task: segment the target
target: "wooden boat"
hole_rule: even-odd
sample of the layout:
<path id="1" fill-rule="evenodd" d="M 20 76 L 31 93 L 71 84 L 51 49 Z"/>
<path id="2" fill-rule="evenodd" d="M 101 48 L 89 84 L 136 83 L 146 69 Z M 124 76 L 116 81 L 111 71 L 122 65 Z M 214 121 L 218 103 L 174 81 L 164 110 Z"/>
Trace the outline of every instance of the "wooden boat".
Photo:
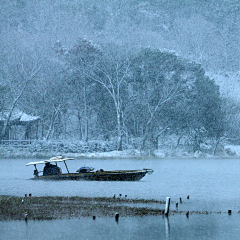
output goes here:
<path id="1" fill-rule="evenodd" d="M 77 170 L 77 173 L 70 173 L 67 166 L 66 161 L 69 160 L 75 160 L 72 158 L 65 158 L 58 156 L 50 159 L 36 162 L 31 162 L 25 165 L 27 166 L 31 165 L 35 165 L 34 175 L 34 180 L 82 180 L 105 181 L 137 181 L 143 178 L 146 174 L 150 174 L 154 171 L 152 169 L 130 170 L 123 170 L 105 171 L 102 169 L 95 171 L 94 172 L 94 168 L 88 167 L 83 167 Z M 63 174 L 61 168 L 56 165 L 60 162 L 64 162 L 65 166 L 68 172 Z M 38 171 L 36 164 L 45 164 L 43 171 Z M 42 172 L 42 175 L 39 174 Z"/>

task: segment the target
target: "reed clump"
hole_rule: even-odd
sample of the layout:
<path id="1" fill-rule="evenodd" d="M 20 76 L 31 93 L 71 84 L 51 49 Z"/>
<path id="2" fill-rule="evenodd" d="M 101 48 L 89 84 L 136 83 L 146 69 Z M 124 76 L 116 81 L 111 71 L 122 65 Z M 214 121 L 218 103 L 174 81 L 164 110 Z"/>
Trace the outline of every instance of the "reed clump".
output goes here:
<path id="1" fill-rule="evenodd" d="M 47 196 L 41 197 L 26 197 L 4 196 L 0 196 L 0 221 L 11 220 L 24 220 L 27 213 L 28 219 L 39 220 L 55 219 L 98 216 L 101 217 L 114 216 L 115 212 L 120 212 L 122 216 L 135 216 L 158 215 L 162 214 L 162 210 L 139 206 L 140 204 L 155 203 L 162 203 L 164 202 L 153 200 L 135 199 L 107 198 L 101 197 L 91 198 L 74 196 L 76 197 L 64 197 L 60 196 L 52 197 Z"/>

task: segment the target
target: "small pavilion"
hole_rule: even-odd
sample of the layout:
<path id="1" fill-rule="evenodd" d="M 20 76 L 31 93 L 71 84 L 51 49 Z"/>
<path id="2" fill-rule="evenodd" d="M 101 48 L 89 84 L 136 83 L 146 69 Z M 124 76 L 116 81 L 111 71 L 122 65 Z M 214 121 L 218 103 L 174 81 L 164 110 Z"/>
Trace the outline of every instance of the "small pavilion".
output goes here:
<path id="1" fill-rule="evenodd" d="M 10 120 L 8 124 L 7 131 L 8 132 L 6 135 L 4 140 L 23 140 L 38 139 L 38 128 L 40 117 L 38 116 L 33 116 L 26 113 L 18 109 L 14 109 L 11 115 Z M 2 110 L 0 113 L 0 129 L 3 127 L 5 122 L 6 122 L 10 112 L 10 110 Z"/>

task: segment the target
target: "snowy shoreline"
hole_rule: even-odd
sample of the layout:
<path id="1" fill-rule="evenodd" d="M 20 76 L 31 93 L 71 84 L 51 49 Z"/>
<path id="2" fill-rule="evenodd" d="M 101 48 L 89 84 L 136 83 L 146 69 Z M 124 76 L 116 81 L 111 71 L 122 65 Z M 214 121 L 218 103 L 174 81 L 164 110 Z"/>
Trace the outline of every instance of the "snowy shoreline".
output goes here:
<path id="1" fill-rule="evenodd" d="M 15 148 L 15 147 L 4 149 L 4 147 L 0 148 L 0 158 L 35 158 L 37 159 L 48 158 L 59 155 L 67 157 L 72 157 L 78 159 L 78 158 L 95 159 L 156 159 L 174 159 L 178 158 L 182 159 L 187 158 L 185 159 L 209 158 L 213 158 L 217 159 L 224 158 L 240 158 L 240 146 L 227 145 L 222 152 L 214 156 L 214 155 L 202 151 L 198 151 L 194 153 L 190 153 L 180 148 L 176 150 L 170 150 L 172 149 L 142 151 L 134 149 L 120 151 L 96 152 L 87 152 L 83 153 L 79 152 L 75 152 L 49 151 L 41 151 L 35 152 L 25 148 Z"/>
<path id="2" fill-rule="evenodd" d="M 148 151 L 130 150 L 118 151 L 102 152 L 84 153 L 68 154 L 72 157 L 79 158 L 83 158 L 112 159 L 145 159 L 143 158 L 150 159 L 148 158 L 155 159 L 174 159 L 179 158 L 184 159 L 184 158 L 188 159 L 193 158 L 191 159 L 202 158 L 214 158 L 218 159 L 223 158 L 240 158 L 240 146 L 229 146 L 231 145 L 224 147 L 224 152 L 220 154 L 214 155 L 199 151 L 198 151 L 194 153 L 189 153 L 181 149 L 172 151 L 173 150 L 162 150 Z"/>

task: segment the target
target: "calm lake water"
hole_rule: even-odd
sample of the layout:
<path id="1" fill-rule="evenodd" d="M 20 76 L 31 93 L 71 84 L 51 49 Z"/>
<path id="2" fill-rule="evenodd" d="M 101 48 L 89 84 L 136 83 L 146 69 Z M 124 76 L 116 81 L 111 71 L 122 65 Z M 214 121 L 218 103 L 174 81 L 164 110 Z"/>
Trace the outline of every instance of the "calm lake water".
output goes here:
<path id="1" fill-rule="evenodd" d="M 163 239 L 167 238 L 174 239 L 238 239 L 240 232 L 240 212 L 240 178 L 239 174 L 240 160 L 236 159 L 200 159 L 158 160 L 154 159 L 138 160 L 80 160 L 68 161 L 68 169 L 74 173 L 81 166 L 89 166 L 99 169 L 109 170 L 150 168 L 154 170 L 153 175 L 148 175 L 138 182 L 101 182 L 79 181 L 32 181 L 34 166 L 25 167 L 25 164 L 36 159 L 25 160 L 1 159 L 0 194 L 5 195 L 23 196 L 30 193 L 34 196 L 64 196 L 111 197 L 115 194 L 127 195 L 128 198 L 138 198 L 163 200 L 167 197 L 171 197 L 171 209 L 176 209 L 175 203 L 182 197 L 183 202 L 177 209 L 187 211 L 208 211 L 210 214 L 195 214 L 188 217 L 184 215 L 170 215 L 168 219 L 160 216 L 156 217 L 146 217 L 120 218 L 118 225 L 112 218 L 98 218 L 94 221 L 90 218 L 44 221 L 28 221 L 27 225 L 24 221 L 0 222 L 0 239 L 70 239 L 74 238 L 83 239 Z M 65 171 L 65 165 L 60 163 L 59 166 Z M 228 209 L 232 210 L 232 215 L 227 214 Z M 155 204 L 154 207 L 164 208 Z M 39 165 L 39 171 L 44 165 Z M 189 194 L 190 199 L 186 199 Z"/>

